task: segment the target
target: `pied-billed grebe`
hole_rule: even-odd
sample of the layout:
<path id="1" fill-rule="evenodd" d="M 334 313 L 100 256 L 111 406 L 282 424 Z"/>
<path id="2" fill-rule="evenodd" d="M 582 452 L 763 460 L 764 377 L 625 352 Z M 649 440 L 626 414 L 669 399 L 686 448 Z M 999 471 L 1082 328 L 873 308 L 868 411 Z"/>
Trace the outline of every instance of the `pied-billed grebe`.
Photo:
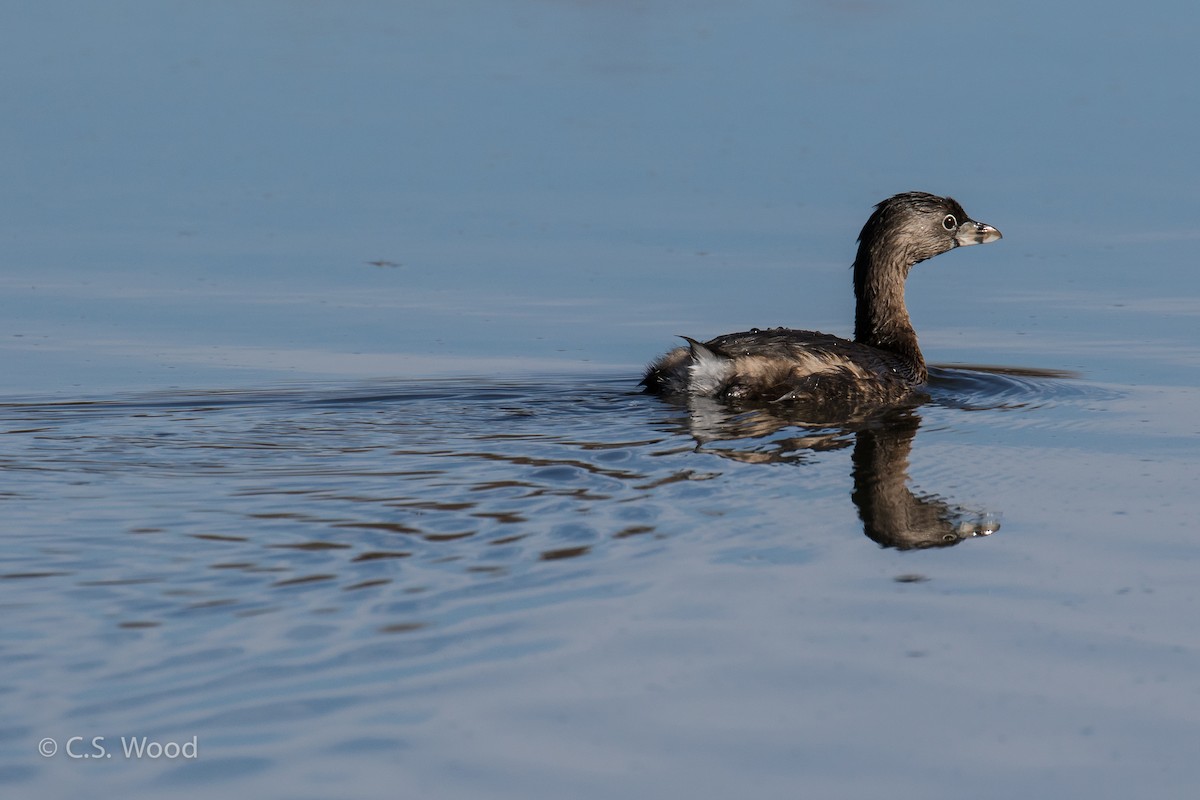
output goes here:
<path id="1" fill-rule="evenodd" d="M 927 369 L 905 305 L 904 285 L 913 265 L 956 247 L 992 242 L 1002 237 L 996 228 L 970 219 L 957 201 L 922 192 L 900 193 L 878 204 L 859 234 L 854 270 L 856 313 L 854 341 L 817 332 L 779 328 L 727 334 L 703 343 L 684 336 L 690 345 L 667 352 L 649 367 L 642 382 L 648 392 L 665 395 L 710 397 L 733 401 L 812 401 L 820 403 L 887 403 L 901 401 L 927 380 Z"/>

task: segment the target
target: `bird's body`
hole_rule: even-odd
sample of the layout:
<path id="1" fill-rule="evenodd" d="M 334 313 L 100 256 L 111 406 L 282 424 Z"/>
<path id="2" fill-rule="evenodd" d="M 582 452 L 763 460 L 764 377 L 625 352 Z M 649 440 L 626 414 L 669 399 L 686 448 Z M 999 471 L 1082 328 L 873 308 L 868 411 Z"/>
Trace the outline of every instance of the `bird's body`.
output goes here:
<path id="1" fill-rule="evenodd" d="M 857 305 L 854 341 L 818 332 L 780 328 L 726 334 L 702 343 L 686 337 L 689 346 L 674 349 L 652 363 L 641 382 L 648 392 L 668 396 L 699 396 L 731 401 L 792 401 L 857 407 L 900 402 L 920 388 L 927 379 L 926 366 L 904 303 L 904 284 L 911 266 L 955 247 L 990 242 L 1002 237 L 997 229 L 970 219 L 955 200 L 912 191 L 881 202 L 862 229 L 853 273 Z"/>
<path id="2" fill-rule="evenodd" d="M 689 339 L 689 346 L 677 348 L 660 358 L 649 370 L 644 381 L 651 392 L 667 395 L 697 395 L 729 400 L 797 400 L 815 396 L 885 402 L 903 398 L 918 381 L 912 365 L 890 353 L 829 334 L 811 331 L 778 328 L 721 335 L 703 344 Z"/>

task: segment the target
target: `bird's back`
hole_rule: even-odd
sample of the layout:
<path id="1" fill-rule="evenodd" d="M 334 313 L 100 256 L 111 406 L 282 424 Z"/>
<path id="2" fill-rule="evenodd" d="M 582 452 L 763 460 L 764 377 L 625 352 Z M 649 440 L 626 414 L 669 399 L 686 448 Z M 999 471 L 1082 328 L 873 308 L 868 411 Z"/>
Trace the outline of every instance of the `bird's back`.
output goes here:
<path id="1" fill-rule="evenodd" d="M 725 400 L 762 401 L 792 400 L 851 405 L 899 402 L 924 380 L 917 365 L 896 354 L 821 332 L 777 328 L 725 334 L 702 344 L 689 339 L 690 346 L 670 351 L 651 365 L 642 381 L 649 392 L 667 395 L 686 394 L 707 396 Z"/>

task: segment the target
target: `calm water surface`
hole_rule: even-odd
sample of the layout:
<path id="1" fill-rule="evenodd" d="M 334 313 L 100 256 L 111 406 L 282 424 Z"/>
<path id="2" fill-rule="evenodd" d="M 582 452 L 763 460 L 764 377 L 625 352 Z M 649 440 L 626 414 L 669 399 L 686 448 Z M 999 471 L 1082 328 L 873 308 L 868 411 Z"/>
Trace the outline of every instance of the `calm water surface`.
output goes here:
<path id="1" fill-rule="evenodd" d="M 6 402 L 0 409 L 7 531 L 4 575 L 8 783 L 70 794 L 101 780 L 116 791 L 206 793 L 232 785 L 274 796 L 366 796 L 390 786 L 443 796 L 595 796 L 681 789 L 709 797 L 751 782 L 771 794 L 795 785 L 880 791 L 902 774 L 914 793 L 986 774 L 985 796 L 1004 796 L 1044 781 L 1088 791 L 1189 776 L 1198 656 L 1192 644 L 1195 458 L 1169 431 L 1144 429 L 1143 418 L 1164 402 L 1194 402 L 1194 392 L 1122 389 L 1075 380 L 940 369 L 930 403 L 850 428 L 801 426 L 776 413 L 673 406 L 636 393 L 627 378 L 558 377 L 535 382 L 438 381 L 286 387 L 268 391 L 149 394 L 65 402 Z M 121 736 L 199 744 L 194 761 L 125 759 Z M 45 735 L 78 753 L 117 752 L 100 762 L 29 758 L 29 749 Z M 952 757 L 907 731 L 962 730 Z"/>
<path id="2" fill-rule="evenodd" d="M 1200 547 L 1194 534 L 1200 473 L 1200 271 L 1196 271 L 1196 7 L 1020 3 L 978 18 L 949 3 L 595 3 L 563 2 L 159 4 L 33 3 L 7 16 L 0 41 L 0 473 L 0 796 L 352 798 L 875 797 L 1187 797 L 1200 782 Z M 1005 240 L 943 256 L 913 271 L 908 305 L 935 374 L 926 402 L 847 425 L 814 424 L 785 409 L 668 403 L 636 392 L 641 365 L 679 340 L 777 324 L 850 333 L 852 240 L 875 201 L 911 188 L 952 194 Z"/>

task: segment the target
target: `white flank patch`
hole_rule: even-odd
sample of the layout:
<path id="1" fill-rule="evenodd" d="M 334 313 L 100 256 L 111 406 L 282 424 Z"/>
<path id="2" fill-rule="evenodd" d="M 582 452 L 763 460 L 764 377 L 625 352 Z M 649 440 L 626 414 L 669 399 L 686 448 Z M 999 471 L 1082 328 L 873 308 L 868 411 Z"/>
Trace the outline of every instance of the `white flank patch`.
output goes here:
<path id="1" fill-rule="evenodd" d="M 688 389 L 691 394 L 701 396 L 711 396 L 717 393 L 725 384 L 733 373 L 733 365 L 731 360 L 716 355 L 706 348 L 702 347 L 692 347 L 692 361 L 689 367 L 689 385 Z"/>

